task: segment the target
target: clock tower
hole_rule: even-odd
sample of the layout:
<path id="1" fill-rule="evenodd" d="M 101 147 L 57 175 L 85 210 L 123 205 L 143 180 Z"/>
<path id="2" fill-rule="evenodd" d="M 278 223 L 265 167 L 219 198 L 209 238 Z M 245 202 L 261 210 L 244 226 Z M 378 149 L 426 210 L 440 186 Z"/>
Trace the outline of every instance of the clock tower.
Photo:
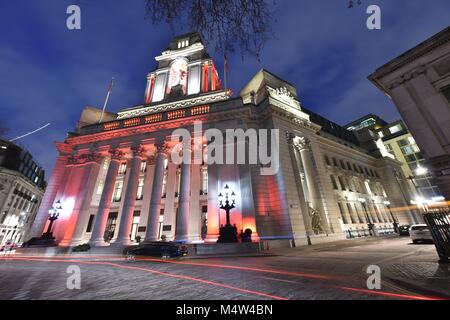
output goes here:
<path id="1" fill-rule="evenodd" d="M 191 33 L 176 37 L 171 41 L 169 47 L 159 56 L 155 58 L 158 64 L 157 69 L 148 74 L 145 95 L 145 106 L 152 105 L 179 100 L 187 99 L 222 90 L 216 67 L 213 61 L 206 52 L 205 48 L 198 33 Z"/>

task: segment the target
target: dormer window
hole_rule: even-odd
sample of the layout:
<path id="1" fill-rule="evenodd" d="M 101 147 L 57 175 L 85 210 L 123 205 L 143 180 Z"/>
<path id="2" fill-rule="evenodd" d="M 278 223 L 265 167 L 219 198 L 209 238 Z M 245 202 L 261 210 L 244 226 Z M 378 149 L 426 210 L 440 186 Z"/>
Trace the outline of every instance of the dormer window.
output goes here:
<path id="1" fill-rule="evenodd" d="M 185 47 L 189 46 L 189 40 L 187 39 L 183 40 L 178 42 L 178 49 L 185 48 Z"/>

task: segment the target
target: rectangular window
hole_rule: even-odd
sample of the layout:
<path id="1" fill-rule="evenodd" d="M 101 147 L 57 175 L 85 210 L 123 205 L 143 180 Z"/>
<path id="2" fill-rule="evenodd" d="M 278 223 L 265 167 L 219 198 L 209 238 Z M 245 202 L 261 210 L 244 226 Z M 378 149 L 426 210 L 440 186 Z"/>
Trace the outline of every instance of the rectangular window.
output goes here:
<path id="1" fill-rule="evenodd" d="M 350 203 L 346 203 L 347 207 L 351 220 L 352 223 L 357 223 L 357 222 L 354 217 L 353 211 Z"/>
<path id="2" fill-rule="evenodd" d="M 119 168 L 119 172 L 117 172 L 121 175 L 127 174 L 126 173 L 127 165 L 126 161 L 125 163 L 121 163 Z"/>
<path id="3" fill-rule="evenodd" d="M 343 207 L 341 203 L 338 203 L 338 205 L 340 212 L 341 217 L 344 224 L 348 224 L 348 222 L 345 215 Z"/>
<path id="4" fill-rule="evenodd" d="M 338 188 L 335 177 L 332 175 L 330 177 L 332 182 L 333 188 L 336 190 L 338 190 Z"/>
<path id="5" fill-rule="evenodd" d="M 145 173 L 147 168 L 147 163 L 146 161 L 142 161 L 141 165 L 140 170 L 141 173 Z"/>
<path id="6" fill-rule="evenodd" d="M 163 177 L 162 190 L 162 198 L 166 198 L 167 181 L 167 170 L 166 170 Z"/>
<path id="7" fill-rule="evenodd" d="M 208 172 L 206 167 L 204 168 L 202 168 L 202 190 L 201 194 L 203 195 L 207 195 L 208 193 Z"/>
<path id="8" fill-rule="evenodd" d="M 122 190 L 123 186 L 123 182 L 121 181 L 117 181 L 119 182 L 116 182 L 114 191 L 113 200 L 115 202 L 120 202 L 121 198 Z"/>
<path id="9" fill-rule="evenodd" d="M 346 186 L 343 178 L 341 177 L 343 176 L 339 176 L 338 179 L 341 186 L 341 190 L 346 190 Z"/>
<path id="10" fill-rule="evenodd" d="M 333 164 L 336 168 L 338 165 L 336 158 L 333 158 Z"/>
<path id="11" fill-rule="evenodd" d="M 100 180 L 97 188 L 97 195 L 100 195 L 102 193 L 104 185 L 104 181 L 102 180 Z"/>
<path id="12" fill-rule="evenodd" d="M 136 198 L 137 200 L 141 200 L 143 199 L 143 195 L 144 179 L 142 178 L 140 178 L 138 182 L 137 194 Z"/>
<path id="13" fill-rule="evenodd" d="M 390 134 L 394 134 L 401 131 L 402 129 L 400 125 L 399 124 L 394 126 L 393 126 L 389 128 L 389 131 L 392 133 Z"/>
<path id="14" fill-rule="evenodd" d="M 95 215 L 90 215 L 86 231 L 87 232 L 89 233 L 92 232 L 93 220 L 94 222 Z"/>

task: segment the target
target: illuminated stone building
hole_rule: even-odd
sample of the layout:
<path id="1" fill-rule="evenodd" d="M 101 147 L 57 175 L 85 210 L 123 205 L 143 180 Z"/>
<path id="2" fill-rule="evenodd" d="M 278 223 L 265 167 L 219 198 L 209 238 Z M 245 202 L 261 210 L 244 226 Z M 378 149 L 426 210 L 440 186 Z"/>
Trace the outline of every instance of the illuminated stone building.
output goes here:
<path id="1" fill-rule="evenodd" d="M 18 243 L 22 241 L 29 231 L 38 211 L 39 205 L 44 194 L 46 183 L 44 179 L 45 173 L 41 166 L 37 164 L 30 153 L 18 145 L 6 140 L 0 139 L 0 245 L 4 245 L 8 241 Z"/>
<path id="2" fill-rule="evenodd" d="M 64 205 L 53 232 L 62 247 L 89 242 L 95 246 L 134 244 L 137 236 L 144 240 L 166 239 L 193 242 L 216 242 L 220 225 L 225 224 L 225 213 L 219 209 L 219 195 L 227 184 L 236 194 L 236 208 L 231 211 L 231 222 L 239 230 L 252 229 L 254 240 L 271 240 L 273 245 L 303 245 L 367 235 L 367 223 L 372 222 L 380 233 L 392 232 L 392 218 L 384 202 L 389 201 L 400 223 L 412 223 L 412 215 L 402 194 L 409 191 L 399 162 L 362 146 L 370 143 L 358 139 L 355 134 L 301 106 L 295 87 L 264 69 L 258 72 L 236 96 L 222 87 L 214 62 L 208 55 L 198 35 L 188 34 L 172 40 L 168 49 L 156 58 L 158 68 L 148 75 L 144 104 L 105 115 L 101 124 L 99 111 L 91 108 L 85 110 L 76 131 L 56 144 L 59 154 L 34 227 L 34 236 L 39 236 L 45 228 L 48 211 L 58 199 Z M 276 129 L 280 137 L 271 150 L 279 150 L 279 170 L 270 175 L 262 175 L 262 164 L 210 164 L 203 162 L 174 164 L 171 151 L 177 144 L 171 141 L 173 130 L 186 128 L 201 137 L 200 146 L 208 150 L 210 141 L 202 135 L 211 128 L 224 132 L 228 129 Z M 195 123 L 202 121 L 202 132 L 195 132 Z M 194 156 L 198 143 L 191 148 Z"/>
<path id="3" fill-rule="evenodd" d="M 445 198 L 450 200 L 450 56 L 450 26 L 382 66 L 369 76 L 369 79 L 393 101 L 402 117 L 418 144 L 429 164 L 437 185 Z"/>

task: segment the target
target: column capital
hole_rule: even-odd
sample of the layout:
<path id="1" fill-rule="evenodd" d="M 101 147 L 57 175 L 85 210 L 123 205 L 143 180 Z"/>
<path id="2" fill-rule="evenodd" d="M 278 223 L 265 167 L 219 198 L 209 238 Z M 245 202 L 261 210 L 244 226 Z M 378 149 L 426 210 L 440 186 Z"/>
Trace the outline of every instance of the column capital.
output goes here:
<path id="1" fill-rule="evenodd" d="M 100 163 L 102 159 L 102 156 L 98 153 L 96 151 L 84 154 L 73 154 L 68 157 L 68 164 L 71 165 L 81 165 L 91 163 Z"/>
<path id="2" fill-rule="evenodd" d="M 69 155 L 73 150 L 73 146 L 68 144 L 69 143 L 61 142 L 55 142 L 56 148 L 60 155 Z"/>
<path id="3" fill-rule="evenodd" d="M 150 165 L 155 165 L 156 161 L 156 157 L 153 155 L 151 157 L 150 155 L 147 159 L 147 164 Z"/>
<path id="4" fill-rule="evenodd" d="M 131 147 L 132 155 L 133 157 L 144 158 L 145 156 L 145 152 L 147 151 L 142 145 L 138 144 Z"/>
<path id="5" fill-rule="evenodd" d="M 115 160 L 120 161 L 124 159 L 125 155 L 125 153 L 119 149 L 117 148 L 112 148 L 108 151 L 111 157 L 111 160 Z"/>
<path id="6" fill-rule="evenodd" d="M 165 142 L 159 142 L 155 143 L 156 150 L 156 154 L 162 153 L 167 155 L 169 151 L 169 147 L 167 143 Z"/>
<path id="7" fill-rule="evenodd" d="M 312 150 L 311 149 L 311 143 L 310 139 L 309 139 L 305 137 L 299 137 L 295 140 L 294 145 L 299 151 L 305 150 L 308 151 Z"/>
<path id="8" fill-rule="evenodd" d="M 293 133 L 289 131 L 286 131 L 285 133 L 285 137 L 288 144 L 291 145 L 294 143 L 294 139 L 296 138 L 296 135 Z"/>

